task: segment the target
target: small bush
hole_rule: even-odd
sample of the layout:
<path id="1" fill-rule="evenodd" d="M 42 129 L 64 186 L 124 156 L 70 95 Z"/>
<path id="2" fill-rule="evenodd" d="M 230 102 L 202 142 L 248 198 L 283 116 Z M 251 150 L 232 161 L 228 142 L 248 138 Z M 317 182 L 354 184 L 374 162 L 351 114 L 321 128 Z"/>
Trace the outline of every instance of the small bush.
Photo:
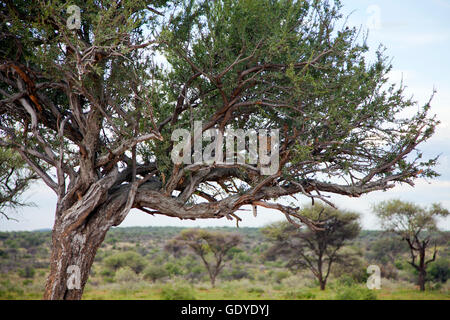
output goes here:
<path id="1" fill-rule="evenodd" d="M 277 283 L 281 283 L 282 280 L 290 276 L 289 272 L 285 271 L 279 271 L 274 274 L 274 279 Z"/>
<path id="2" fill-rule="evenodd" d="M 113 271 L 109 269 L 103 269 L 100 273 L 101 276 L 106 278 L 110 278 L 114 276 L 114 271 Z"/>
<path id="3" fill-rule="evenodd" d="M 252 288 L 248 288 L 247 291 L 249 293 L 255 293 L 259 296 L 260 296 L 265 292 L 264 289 L 257 287 L 250 287 Z"/>
<path id="4" fill-rule="evenodd" d="M 182 268 L 178 265 L 172 262 L 169 262 L 164 265 L 164 267 L 165 269 L 170 276 L 176 276 L 184 274 Z"/>
<path id="5" fill-rule="evenodd" d="M 165 277 L 169 274 L 165 268 L 161 266 L 150 265 L 145 268 L 143 272 L 144 279 L 153 281 L 154 282 Z"/>
<path id="6" fill-rule="evenodd" d="M 135 273 L 139 273 L 146 267 L 146 262 L 144 258 L 139 254 L 135 252 L 131 251 L 126 251 L 109 256 L 103 260 L 106 267 L 110 269 L 117 270 L 123 267 L 128 267 L 132 269 Z"/>
<path id="7" fill-rule="evenodd" d="M 33 283 L 33 280 L 29 279 L 26 279 L 22 281 L 22 283 L 25 287 L 26 286 Z"/>
<path id="8" fill-rule="evenodd" d="M 338 290 L 335 297 L 338 300 L 376 300 L 377 298 L 376 293 L 372 290 L 367 289 L 369 288 L 364 288 L 357 286 L 347 286 Z"/>
<path id="9" fill-rule="evenodd" d="M 432 263 L 429 269 L 427 278 L 430 280 L 437 282 L 444 283 L 450 278 L 450 260 L 441 258 L 436 260 L 436 261 Z"/>
<path id="10" fill-rule="evenodd" d="M 34 268 L 30 266 L 26 266 L 24 269 L 20 269 L 18 272 L 19 276 L 23 278 L 34 278 L 36 272 Z"/>
<path id="11" fill-rule="evenodd" d="M 118 282 L 135 282 L 139 280 L 139 278 L 135 272 L 129 267 L 125 267 L 118 270 L 115 275 L 115 280 Z"/>
<path id="12" fill-rule="evenodd" d="M 169 285 L 167 285 L 162 288 L 161 294 L 161 298 L 164 300 L 194 300 L 196 299 L 194 295 L 193 291 L 190 287 L 181 285 L 179 286 Z"/>
<path id="13" fill-rule="evenodd" d="M 346 286 L 346 287 L 355 285 L 357 283 L 351 275 L 344 275 L 340 277 L 339 277 L 338 281 L 338 285 L 342 286 Z"/>

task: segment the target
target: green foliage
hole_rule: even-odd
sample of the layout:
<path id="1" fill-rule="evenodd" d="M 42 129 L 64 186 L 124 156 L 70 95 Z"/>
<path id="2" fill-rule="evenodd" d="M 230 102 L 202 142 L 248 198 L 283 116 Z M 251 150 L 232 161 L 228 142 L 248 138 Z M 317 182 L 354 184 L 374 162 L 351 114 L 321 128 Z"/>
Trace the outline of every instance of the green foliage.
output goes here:
<path id="1" fill-rule="evenodd" d="M 161 294 L 161 298 L 164 300 L 196 300 L 194 293 L 191 287 L 184 285 L 166 285 L 162 287 Z"/>
<path id="2" fill-rule="evenodd" d="M 450 259 L 446 258 L 438 258 L 437 260 L 430 265 L 429 269 L 427 274 L 430 281 L 431 280 L 437 282 L 445 283 L 450 277 Z"/>
<path id="3" fill-rule="evenodd" d="M 293 300 L 297 299 L 302 300 L 311 300 L 316 298 L 316 295 L 310 291 L 306 290 L 299 290 L 297 291 L 289 291 L 285 293 L 284 297 L 289 300 Z"/>
<path id="4" fill-rule="evenodd" d="M 289 277 L 290 273 L 287 271 L 278 271 L 274 273 L 273 278 L 276 283 L 281 283 L 282 281 L 283 280 Z"/>
<path id="5" fill-rule="evenodd" d="M 264 294 L 265 290 L 259 287 L 251 287 L 247 289 L 248 294 L 249 293 L 251 293 L 255 294 L 259 297 Z"/>
<path id="6" fill-rule="evenodd" d="M 20 277 L 25 278 L 34 278 L 36 271 L 33 267 L 29 266 L 25 266 L 25 268 L 19 270 L 18 273 Z"/>
<path id="7" fill-rule="evenodd" d="M 371 253 L 367 258 L 372 259 L 381 263 L 389 263 L 387 262 L 395 263 L 396 258 L 403 253 L 407 253 L 409 251 L 408 246 L 405 241 L 399 241 L 399 239 L 391 237 L 384 237 L 375 241 L 375 242 L 371 244 Z"/>
<path id="8" fill-rule="evenodd" d="M 139 281 L 139 277 L 138 276 L 135 272 L 134 270 L 127 266 L 123 267 L 122 267 L 116 271 L 114 279 L 118 282 L 135 282 Z"/>
<path id="9" fill-rule="evenodd" d="M 144 269 L 143 274 L 144 279 L 150 280 L 154 282 L 167 276 L 170 274 L 167 270 L 167 269 L 161 266 L 157 265 L 149 265 Z"/>
<path id="10" fill-rule="evenodd" d="M 112 255 L 105 258 L 103 262 L 105 266 L 113 270 L 117 270 L 123 267 L 129 267 L 136 273 L 140 273 L 145 267 L 147 263 L 143 257 L 137 253 L 133 251 L 126 251 L 128 252 L 123 252 Z"/>
<path id="11" fill-rule="evenodd" d="M 444 217 L 450 215 L 450 211 L 446 209 L 439 204 L 435 203 L 426 208 L 410 202 L 402 201 L 394 198 L 393 200 L 385 201 L 373 206 L 373 209 L 382 223 L 382 227 L 386 230 L 400 234 L 405 239 L 414 239 L 414 236 L 419 236 L 419 233 L 423 234 L 424 232 L 437 231 L 437 218 Z"/>
<path id="12" fill-rule="evenodd" d="M 366 288 L 360 286 L 352 285 L 350 286 L 345 286 L 341 288 L 339 288 L 335 296 L 336 301 L 337 300 L 377 300 L 377 296 L 374 290 L 370 290 Z"/>
<path id="13" fill-rule="evenodd" d="M 108 268 L 104 268 L 106 269 L 101 270 L 100 275 L 104 277 L 109 278 L 113 277 L 115 273 L 114 271 Z"/>
<path id="14" fill-rule="evenodd" d="M 165 269 L 170 276 L 174 276 L 181 275 L 183 274 L 183 270 L 181 266 L 176 263 L 172 262 L 167 262 L 164 266 Z"/>
<path id="15" fill-rule="evenodd" d="M 3 299 L 14 299 L 18 296 L 22 296 L 24 294 L 24 290 L 20 287 L 12 283 L 8 280 L 4 280 L 0 281 L 0 298 Z"/>

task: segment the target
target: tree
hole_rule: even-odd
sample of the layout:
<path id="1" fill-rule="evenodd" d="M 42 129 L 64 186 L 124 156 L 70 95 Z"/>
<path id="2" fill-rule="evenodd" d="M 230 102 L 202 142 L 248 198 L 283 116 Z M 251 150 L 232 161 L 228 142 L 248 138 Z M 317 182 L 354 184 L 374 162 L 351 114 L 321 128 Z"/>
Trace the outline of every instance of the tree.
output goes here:
<path id="1" fill-rule="evenodd" d="M 6 213 L 6 208 L 17 209 L 29 204 L 22 201 L 21 197 L 27 189 L 32 181 L 37 179 L 37 175 L 26 167 L 26 163 L 22 160 L 18 154 L 12 150 L 6 149 L 0 147 L 0 215 L 7 219 L 15 219 Z"/>
<path id="2" fill-rule="evenodd" d="M 225 265 L 225 262 L 228 257 L 227 253 L 233 248 L 240 244 L 242 240 L 241 236 L 238 234 L 228 233 L 216 231 L 215 232 L 199 229 L 190 229 L 188 230 L 183 230 L 174 240 L 180 244 L 189 247 L 193 253 L 200 257 L 209 275 L 212 287 L 214 287 L 216 279 L 219 274 Z M 173 246 L 168 247 L 173 249 Z"/>
<path id="3" fill-rule="evenodd" d="M 409 249 L 406 243 L 400 242 L 391 235 L 388 235 L 388 237 L 384 237 L 377 240 L 370 246 L 370 257 L 383 264 L 390 263 L 395 266 L 396 261 L 402 253 L 408 253 Z"/>
<path id="4" fill-rule="evenodd" d="M 57 196 L 50 271 L 44 294 L 45 299 L 80 299 L 96 252 L 109 229 L 120 224 L 133 207 L 149 214 L 191 219 L 222 218 L 241 220 L 236 213 L 243 206 L 252 205 L 256 216 L 258 206 L 278 210 L 292 222 L 311 223 L 300 215 L 296 206 L 270 202 L 281 197 L 298 194 L 327 201 L 326 192 L 355 197 L 377 190 L 387 190 L 399 183 L 413 184 L 415 178 L 436 176 L 432 168 L 437 159 L 422 161 L 416 147 L 431 137 L 438 122 L 428 115 L 430 102 L 411 117 L 399 118 L 399 112 L 418 108 L 413 100 L 403 97 L 403 86 L 389 85 L 387 75 L 391 67 L 383 53 L 371 64 L 364 59 L 368 48 L 356 29 L 342 26 L 339 2 L 331 4 L 327 1 L 251 1 L 157 0 L 148 4 L 145 0 L 113 1 L 72 1 L 73 8 L 61 0 L 35 3 L 13 0 L 0 3 L 0 147 L 13 149 Z M 229 146 L 250 145 L 247 141 L 257 131 L 260 150 L 271 152 L 252 154 L 249 149 L 245 156 L 229 148 L 228 161 L 220 161 L 220 147 L 213 152 L 204 141 L 224 134 L 231 129 L 241 130 L 229 135 Z M 67 289 L 68 266 L 76 266 L 80 273 L 80 288 Z M 171 140 L 177 129 L 197 132 L 181 144 Z M 171 155 L 180 156 L 180 144 L 187 163 L 172 162 Z M 218 161 L 205 161 L 209 154 Z"/>
<path id="5" fill-rule="evenodd" d="M 128 267 L 138 274 L 146 267 L 146 261 L 139 253 L 131 251 L 126 251 L 109 256 L 105 258 L 103 262 L 105 266 L 115 271 L 119 269 L 124 267 Z"/>
<path id="6" fill-rule="evenodd" d="M 400 236 L 402 240 L 406 241 L 409 247 L 411 259 L 409 262 L 418 272 L 418 284 L 421 291 L 425 291 L 425 285 L 428 265 L 436 259 L 437 250 L 435 244 L 431 259 L 426 260 L 427 252 L 431 244 L 431 232 L 438 231 L 436 218 L 448 216 L 450 212 L 439 204 L 433 204 L 428 208 L 420 206 L 410 202 L 406 202 L 399 200 L 392 200 L 382 202 L 373 208 L 381 222 L 383 228 L 388 231 L 394 232 Z"/>
<path id="7" fill-rule="evenodd" d="M 156 280 L 166 277 L 168 274 L 167 270 L 162 266 L 158 265 L 149 265 L 143 270 L 144 279 L 149 279 L 153 282 L 156 282 Z"/>
<path id="8" fill-rule="evenodd" d="M 360 226 L 358 222 L 359 215 L 354 213 L 338 210 L 318 204 L 301 209 L 300 215 L 307 217 L 321 227 L 320 230 L 310 227 L 305 230 L 300 230 L 293 225 L 285 222 L 275 224 L 262 229 L 265 236 L 274 243 L 265 254 L 267 258 L 272 258 L 280 256 L 287 260 L 287 267 L 295 271 L 306 268 L 310 270 L 317 279 L 320 285 L 320 290 L 325 290 L 326 284 L 333 264 L 345 264 L 349 257 L 349 254 L 341 254 L 339 251 L 348 241 L 357 237 L 360 231 Z"/>

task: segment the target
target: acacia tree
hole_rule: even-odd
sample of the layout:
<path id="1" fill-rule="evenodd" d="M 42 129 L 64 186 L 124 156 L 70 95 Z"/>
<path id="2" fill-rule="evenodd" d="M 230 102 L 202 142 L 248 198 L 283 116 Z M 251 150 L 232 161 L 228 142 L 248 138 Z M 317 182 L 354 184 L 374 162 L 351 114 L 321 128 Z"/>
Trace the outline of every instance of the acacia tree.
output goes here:
<path id="1" fill-rule="evenodd" d="M 418 271 L 418 283 L 421 292 L 425 290 L 425 285 L 428 265 L 436 259 L 437 250 L 435 242 L 432 257 L 427 260 L 427 252 L 431 244 L 431 232 L 438 231 L 436 218 L 449 216 L 450 212 L 439 204 L 433 204 L 428 208 L 419 206 L 413 203 L 396 200 L 385 201 L 375 206 L 374 210 L 381 221 L 382 226 L 385 230 L 398 234 L 402 240 L 407 242 L 410 250 L 411 261 L 408 262 Z"/>
<path id="2" fill-rule="evenodd" d="M 429 102 L 413 116 L 401 118 L 397 114 L 417 104 L 403 97 L 403 87 L 388 84 L 387 73 L 392 69 L 381 51 L 372 64 L 363 58 L 368 49 L 356 28 L 343 27 L 339 2 L 331 4 L 327 1 L 210 1 L 194 0 L 72 1 L 80 10 L 80 18 L 61 1 L 31 3 L 17 0 L 0 2 L 0 146 L 15 150 L 29 166 L 57 195 L 50 271 L 44 295 L 45 299 L 80 299 L 96 252 L 110 227 L 120 224 L 132 207 L 152 215 L 164 215 L 183 219 L 224 218 L 240 220 L 236 212 L 243 206 L 264 207 L 280 211 L 292 222 L 309 223 L 294 205 L 275 203 L 269 200 L 298 194 L 327 201 L 326 192 L 355 197 L 377 190 L 386 190 L 398 183 L 412 183 L 419 176 L 433 177 L 435 160 L 421 162 L 417 147 L 433 134 L 437 121 L 427 115 Z M 221 132 L 228 128 L 247 130 L 279 129 L 279 159 L 279 170 L 267 176 L 260 163 L 219 162 L 173 163 L 170 156 L 175 146 L 171 139 L 174 129 L 192 129 L 195 120 L 202 121 L 201 133 L 213 128 Z M 68 289 L 68 266 L 80 272 L 80 287 Z M 242 159 L 241 154 L 231 153 L 230 159 Z M 200 153 L 208 147 L 200 144 Z"/>
<path id="3" fill-rule="evenodd" d="M 168 251 L 175 248 L 174 243 L 185 247 L 186 246 L 190 248 L 196 255 L 200 257 L 209 275 L 212 287 L 215 287 L 215 282 L 217 277 L 222 270 L 225 264 L 229 250 L 238 245 L 242 242 L 242 237 L 238 234 L 233 233 L 215 232 L 199 229 L 190 229 L 188 230 L 184 230 L 176 237 L 171 241 L 171 245 L 167 247 Z"/>
<path id="4" fill-rule="evenodd" d="M 265 235 L 273 244 L 265 254 L 266 258 L 272 259 L 278 256 L 287 259 L 287 267 L 296 271 L 306 268 L 310 270 L 317 279 L 320 285 L 320 290 L 325 290 L 326 285 L 333 264 L 345 264 L 351 260 L 350 254 L 338 252 L 342 247 L 346 245 L 348 241 L 357 237 L 360 231 L 360 226 L 358 221 L 359 214 L 338 210 L 318 204 L 300 210 L 300 214 L 308 218 L 312 221 L 316 222 L 320 229 L 309 228 L 303 231 L 289 223 L 277 223 L 262 230 Z"/>

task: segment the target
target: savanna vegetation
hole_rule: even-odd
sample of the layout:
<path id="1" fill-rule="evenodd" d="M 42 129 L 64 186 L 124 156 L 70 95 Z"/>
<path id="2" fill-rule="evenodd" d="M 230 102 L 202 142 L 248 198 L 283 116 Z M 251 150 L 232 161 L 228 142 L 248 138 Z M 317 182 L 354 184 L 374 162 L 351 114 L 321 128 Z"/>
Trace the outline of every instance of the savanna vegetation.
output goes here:
<path id="1" fill-rule="evenodd" d="M 277 223 L 262 229 L 254 228 L 226 228 L 190 229 L 174 227 L 141 227 L 115 228 L 109 231 L 95 258 L 83 299 L 450 299 L 448 279 L 450 275 L 450 263 L 449 232 L 431 233 L 438 252 L 435 261 L 429 264 L 426 279 L 426 292 L 421 292 L 417 283 L 418 272 L 410 263 L 410 252 L 407 244 L 392 233 L 362 230 L 346 240 L 339 249 L 339 258 L 347 257 L 341 264 L 338 258 L 332 265 L 325 290 L 320 290 L 322 284 L 308 266 L 293 263 L 283 255 L 275 255 L 274 238 L 281 225 Z M 51 238 L 50 230 L 30 232 L 0 232 L 0 299 L 41 299 L 49 269 Z M 195 234 L 196 239 L 210 235 L 226 235 L 232 233 L 240 241 L 224 252 L 223 263 L 212 287 L 210 273 L 201 258 L 194 250 L 188 250 L 185 244 L 180 245 L 179 240 Z M 381 290 L 368 290 L 365 284 L 369 275 L 366 270 L 370 263 L 381 267 L 382 283 Z M 202 249 L 206 259 L 212 259 L 213 253 L 206 244 Z"/>

